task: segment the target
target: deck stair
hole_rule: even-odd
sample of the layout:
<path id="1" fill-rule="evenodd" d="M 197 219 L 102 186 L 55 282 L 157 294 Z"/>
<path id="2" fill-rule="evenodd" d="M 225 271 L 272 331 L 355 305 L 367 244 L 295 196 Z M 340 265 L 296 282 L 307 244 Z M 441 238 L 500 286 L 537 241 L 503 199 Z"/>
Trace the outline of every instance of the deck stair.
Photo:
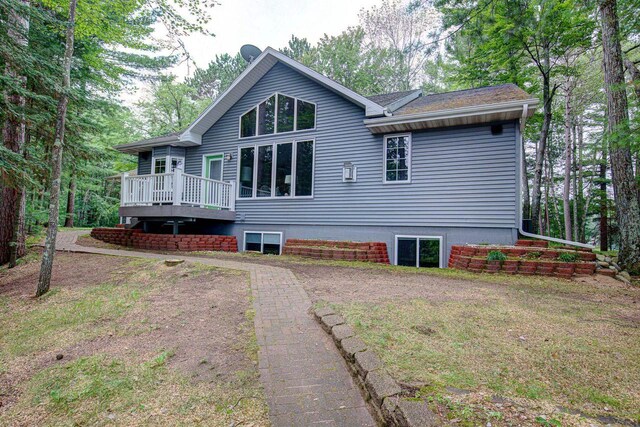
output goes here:
<path id="1" fill-rule="evenodd" d="M 334 260 L 364 261 L 389 264 L 389 258 L 386 243 L 380 242 L 361 242 L 339 241 L 319 240 L 287 239 L 283 251 L 283 255 L 292 255 L 315 259 Z"/>
<path id="2" fill-rule="evenodd" d="M 568 279 L 574 275 L 593 275 L 596 271 L 596 254 L 587 249 L 578 249 L 566 246 L 558 247 L 550 247 L 547 241 L 522 239 L 517 241 L 515 246 L 487 245 L 480 245 L 452 246 L 449 262 L 449 267 L 478 272 L 532 275 L 538 275 L 558 277 Z M 500 251 L 508 258 L 503 261 L 488 261 L 487 257 L 491 251 Z M 566 261 L 561 254 L 569 254 L 576 259 L 572 261 Z"/>

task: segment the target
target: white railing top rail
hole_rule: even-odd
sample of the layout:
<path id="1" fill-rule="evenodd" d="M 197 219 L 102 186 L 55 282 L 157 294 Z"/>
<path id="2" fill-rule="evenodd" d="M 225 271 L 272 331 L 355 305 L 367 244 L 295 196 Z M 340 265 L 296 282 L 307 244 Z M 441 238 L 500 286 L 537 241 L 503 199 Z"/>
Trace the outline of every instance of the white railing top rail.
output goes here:
<path id="1" fill-rule="evenodd" d="M 186 173 L 178 170 L 171 173 L 135 175 L 122 174 L 121 201 L 121 206 L 164 204 L 170 203 L 176 205 L 182 204 L 196 206 L 235 210 L 235 196 L 234 183 L 216 180 Z"/>
<path id="2" fill-rule="evenodd" d="M 223 181 L 217 180 L 212 179 L 195 175 L 183 173 L 182 175 L 185 176 L 198 179 L 203 181 L 217 183 L 229 186 L 231 185 L 231 183 Z"/>

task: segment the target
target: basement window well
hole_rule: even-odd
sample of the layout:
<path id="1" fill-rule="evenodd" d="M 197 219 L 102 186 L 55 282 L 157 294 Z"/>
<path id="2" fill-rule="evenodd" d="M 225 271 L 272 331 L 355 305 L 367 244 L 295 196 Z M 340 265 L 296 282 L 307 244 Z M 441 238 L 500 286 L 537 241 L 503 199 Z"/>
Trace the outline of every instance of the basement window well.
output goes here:
<path id="1" fill-rule="evenodd" d="M 443 248 L 442 237 L 435 236 L 396 236 L 395 253 L 395 260 L 396 265 L 405 266 L 427 268 L 442 268 Z"/>
<path id="2" fill-rule="evenodd" d="M 253 251 L 267 254 L 280 255 L 282 248 L 282 232 L 277 232 L 246 231 L 244 234 L 244 251 Z"/>

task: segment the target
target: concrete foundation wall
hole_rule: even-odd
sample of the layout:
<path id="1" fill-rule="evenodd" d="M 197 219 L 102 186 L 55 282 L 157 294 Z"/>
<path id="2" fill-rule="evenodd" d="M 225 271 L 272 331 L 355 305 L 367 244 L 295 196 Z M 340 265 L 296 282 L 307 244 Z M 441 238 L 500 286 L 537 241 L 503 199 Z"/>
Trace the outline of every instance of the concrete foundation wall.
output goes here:
<path id="1" fill-rule="evenodd" d="M 515 244 L 517 237 L 517 230 L 505 228 L 419 227 L 403 227 L 393 226 L 387 227 L 365 226 L 325 226 L 257 224 L 250 224 L 235 223 L 231 224 L 217 224 L 205 226 L 206 233 L 232 235 L 237 238 L 239 251 L 244 250 L 244 231 L 274 231 L 283 233 L 283 244 L 288 239 L 307 239 L 338 240 L 368 242 L 372 241 L 387 243 L 391 264 L 395 264 L 395 235 L 442 237 L 444 251 L 442 263 L 446 267 L 452 245 L 476 244 L 485 243 L 509 245 Z"/>

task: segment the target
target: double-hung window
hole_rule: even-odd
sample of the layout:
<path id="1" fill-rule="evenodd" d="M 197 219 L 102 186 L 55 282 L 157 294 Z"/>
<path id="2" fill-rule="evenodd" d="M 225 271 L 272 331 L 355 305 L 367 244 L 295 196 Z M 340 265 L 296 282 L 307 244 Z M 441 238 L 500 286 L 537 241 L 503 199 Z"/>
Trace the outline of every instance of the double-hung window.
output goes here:
<path id="1" fill-rule="evenodd" d="M 409 183 L 411 179 L 411 134 L 400 134 L 398 135 L 386 135 L 384 138 L 384 183 Z"/>
<path id="2" fill-rule="evenodd" d="M 238 198 L 296 197 L 311 197 L 313 193 L 314 163 L 314 140 L 297 141 L 263 144 L 241 147 L 239 152 Z"/>

